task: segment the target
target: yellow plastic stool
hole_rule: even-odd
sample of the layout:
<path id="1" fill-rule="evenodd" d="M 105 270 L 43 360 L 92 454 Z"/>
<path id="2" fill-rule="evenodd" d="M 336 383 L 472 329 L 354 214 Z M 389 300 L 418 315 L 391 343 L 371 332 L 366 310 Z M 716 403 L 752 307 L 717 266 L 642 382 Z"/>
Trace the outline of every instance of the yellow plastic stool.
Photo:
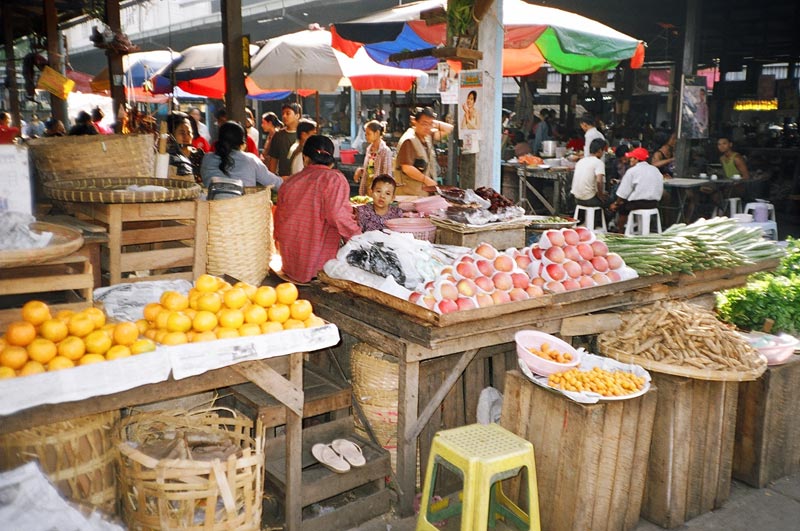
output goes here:
<path id="1" fill-rule="evenodd" d="M 461 513 L 461 531 L 479 531 L 495 527 L 498 517 L 506 522 L 508 529 L 540 531 L 538 500 L 534 453 L 532 444 L 496 424 L 483 425 L 474 424 L 449 430 L 439 431 L 434 437 L 429 457 L 416 531 L 438 531 L 432 522 L 437 522 Z M 462 476 L 464 489 L 459 498 L 460 503 L 436 502 L 431 499 L 439 465 Z M 517 476 L 522 469 L 526 467 L 528 506 L 530 514 L 527 514 L 503 493 L 501 481 Z"/>

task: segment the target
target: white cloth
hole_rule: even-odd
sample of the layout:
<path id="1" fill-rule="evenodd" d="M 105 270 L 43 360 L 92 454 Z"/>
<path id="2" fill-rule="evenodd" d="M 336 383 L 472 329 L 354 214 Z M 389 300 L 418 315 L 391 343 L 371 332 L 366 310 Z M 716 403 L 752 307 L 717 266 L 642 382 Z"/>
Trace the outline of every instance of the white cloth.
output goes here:
<path id="1" fill-rule="evenodd" d="M 259 146 L 259 134 L 258 130 L 254 127 L 251 127 L 247 129 L 247 136 L 251 138 L 252 139 L 255 146 Z"/>
<path id="2" fill-rule="evenodd" d="M 197 123 L 198 131 L 199 135 L 204 138 L 207 142 L 211 143 L 211 138 L 208 126 L 204 123 L 199 121 Z"/>
<path id="3" fill-rule="evenodd" d="M 644 161 L 637 164 L 626 172 L 621 181 L 616 193 L 618 197 L 628 201 L 645 200 L 660 200 L 663 193 L 663 177 L 659 169 Z"/>
<path id="4" fill-rule="evenodd" d="M 590 151 L 591 142 L 596 139 L 600 139 L 605 140 L 604 136 L 596 127 L 592 127 L 585 132 L 584 157 L 585 158 L 593 155 Z M 604 160 L 605 154 L 602 160 Z"/>
<path id="5" fill-rule="evenodd" d="M 574 169 L 571 192 L 578 200 L 588 200 L 596 196 L 597 192 L 596 178 L 599 174 L 605 177 L 605 166 L 603 162 L 596 157 L 592 157 L 584 158 L 578 161 Z"/>

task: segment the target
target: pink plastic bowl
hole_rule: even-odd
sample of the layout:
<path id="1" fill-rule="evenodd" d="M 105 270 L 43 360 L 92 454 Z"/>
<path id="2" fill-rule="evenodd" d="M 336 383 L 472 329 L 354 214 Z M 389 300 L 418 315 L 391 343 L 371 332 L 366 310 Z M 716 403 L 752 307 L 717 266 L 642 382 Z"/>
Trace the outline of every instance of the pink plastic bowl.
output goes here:
<path id="1" fill-rule="evenodd" d="M 548 376 L 555 373 L 564 372 L 574 367 L 578 366 L 581 360 L 581 353 L 574 349 L 571 345 L 556 337 L 542 332 L 527 330 L 516 332 L 515 337 L 518 358 L 524 362 L 530 369 L 534 373 L 544 376 Z M 531 353 L 528 349 L 533 348 L 539 349 L 545 342 L 553 349 L 565 353 L 570 353 L 573 358 L 571 362 L 567 363 L 559 363 L 545 359 Z"/>

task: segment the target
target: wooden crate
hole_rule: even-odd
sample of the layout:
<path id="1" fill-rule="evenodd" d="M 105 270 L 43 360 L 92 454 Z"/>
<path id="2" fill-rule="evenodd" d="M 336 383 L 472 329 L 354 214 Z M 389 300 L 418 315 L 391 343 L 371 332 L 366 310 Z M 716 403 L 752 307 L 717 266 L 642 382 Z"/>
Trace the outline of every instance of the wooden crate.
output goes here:
<path id="1" fill-rule="evenodd" d="M 197 231 L 196 227 L 206 227 L 206 220 L 201 218 L 198 200 L 155 203 L 115 204 L 93 203 L 70 203 L 77 217 L 101 224 L 108 229 L 108 243 L 104 246 L 102 260 L 103 273 L 108 275 L 108 281 L 111 285 L 121 283 L 125 274 L 137 271 L 151 271 L 151 276 L 139 278 L 133 277 L 124 279 L 125 281 L 170 279 L 181 278 L 190 281 L 205 271 L 206 230 Z"/>
<path id="2" fill-rule="evenodd" d="M 74 253 L 70 255 L 43 263 L 11 268 L 0 268 L 0 292 L 3 296 L 18 295 L 25 295 L 22 300 L 16 301 L 23 303 L 36 298 L 36 294 L 51 294 L 55 292 L 67 292 L 66 296 L 74 301 L 91 301 L 94 287 L 94 281 L 91 264 L 85 256 Z"/>
<path id="3" fill-rule="evenodd" d="M 435 243 L 440 244 L 461 246 L 474 248 L 483 242 L 491 244 L 496 248 L 502 250 L 512 247 L 521 248 L 525 246 L 525 227 L 504 228 L 463 233 L 443 227 L 437 227 Z"/>
<path id="4" fill-rule="evenodd" d="M 800 356 L 793 356 L 786 364 L 770 367 L 757 381 L 740 383 L 739 388 L 733 463 L 733 477 L 758 488 L 764 487 L 768 482 L 800 471 Z"/>
<path id="5" fill-rule="evenodd" d="M 731 486 L 731 474 L 738 393 L 738 382 L 715 382 L 672 376 L 651 372 L 654 382 L 659 389 L 642 514 L 644 518 L 663 527 L 670 528 L 679 526 L 691 518 L 720 507 L 729 498 Z"/>
<path id="6" fill-rule="evenodd" d="M 553 531 L 564 530 L 626 530 L 635 528 L 639 519 L 657 398 L 662 392 L 653 388 L 643 396 L 627 400 L 603 402 L 588 405 L 576 403 L 557 393 L 551 392 L 529 381 L 519 371 L 509 371 L 506 375 L 501 425 L 534 444 L 541 524 L 541 528 Z"/>

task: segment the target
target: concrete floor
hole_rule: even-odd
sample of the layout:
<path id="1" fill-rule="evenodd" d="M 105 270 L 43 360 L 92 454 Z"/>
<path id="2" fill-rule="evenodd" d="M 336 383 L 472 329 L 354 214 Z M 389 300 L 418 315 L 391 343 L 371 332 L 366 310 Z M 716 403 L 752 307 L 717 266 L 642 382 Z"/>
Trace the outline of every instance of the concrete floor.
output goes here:
<path id="1" fill-rule="evenodd" d="M 720 509 L 699 516 L 691 520 L 684 525 L 673 529 L 697 531 L 751 531 L 755 529 L 763 531 L 794 531 L 800 529 L 800 473 L 774 482 L 762 489 L 755 489 L 737 481 L 733 481 L 730 499 Z M 416 523 L 416 516 L 403 519 L 388 514 L 352 529 L 352 531 L 414 531 Z M 641 519 L 634 531 L 657 531 L 663 528 Z"/>

